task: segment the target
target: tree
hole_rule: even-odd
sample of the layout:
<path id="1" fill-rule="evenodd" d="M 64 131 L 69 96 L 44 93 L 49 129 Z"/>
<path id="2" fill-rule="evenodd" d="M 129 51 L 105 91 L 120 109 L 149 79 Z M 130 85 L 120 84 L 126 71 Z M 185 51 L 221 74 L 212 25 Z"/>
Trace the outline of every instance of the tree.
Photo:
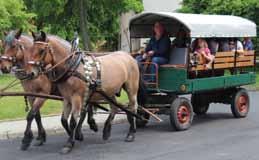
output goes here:
<path id="1" fill-rule="evenodd" d="M 191 13 L 195 13 L 216 14 L 231 15 L 240 16 L 249 19 L 253 21 L 259 25 L 259 11 L 258 13 L 259 7 L 259 1 L 257 0 L 183 0 L 182 4 L 183 4 L 182 8 L 179 10 L 180 12 Z"/>
<path id="2" fill-rule="evenodd" d="M 35 14 L 26 12 L 28 11 L 22 0 L 7 0 L 9 1 L 4 0 L 0 0 L 0 31 L 7 31 L 12 29 L 23 28 L 24 30 L 28 30 L 30 28 L 34 28 L 33 21 L 32 21 L 35 16 Z M 0 34 L 1 38 L 3 36 L 1 32 Z"/>
<path id="3" fill-rule="evenodd" d="M 36 23 L 38 29 L 43 29 L 49 33 L 56 34 L 64 38 L 71 39 L 75 31 L 80 31 L 80 36 L 81 34 L 83 40 L 84 48 L 87 49 L 89 44 L 94 48 L 97 43 L 105 41 L 105 47 L 111 50 L 116 49 L 118 41 L 119 25 L 119 17 L 121 13 L 129 10 L 133 10 L 137 12 L 142 11 L 143 8 L 141 0 L 43 0 L 24 0 L 29 10 L 37 14 Z"/>

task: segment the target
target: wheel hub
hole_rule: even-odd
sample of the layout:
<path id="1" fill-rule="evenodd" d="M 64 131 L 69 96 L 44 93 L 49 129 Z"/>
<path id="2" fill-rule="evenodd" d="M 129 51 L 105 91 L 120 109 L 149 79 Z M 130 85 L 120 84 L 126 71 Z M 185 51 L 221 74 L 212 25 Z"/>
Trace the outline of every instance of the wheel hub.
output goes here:
<path id="1" fill-rule="evenodd" d="M 248 100 L 246 96 L 243 95 L 239 97 L 237 101 L 237 104 L 239 112 L 244 113 L 246 113 L 248 109 Z"/>
<path id="2" fill-rule="evenodd" d="M 190 119 L 190 112 L 188 107 L 183 105 L 181 106 L 180 106 L 177 113 L 177 117 L 180 123 L 185 124 L 183 123 L 188 123 Z"/>

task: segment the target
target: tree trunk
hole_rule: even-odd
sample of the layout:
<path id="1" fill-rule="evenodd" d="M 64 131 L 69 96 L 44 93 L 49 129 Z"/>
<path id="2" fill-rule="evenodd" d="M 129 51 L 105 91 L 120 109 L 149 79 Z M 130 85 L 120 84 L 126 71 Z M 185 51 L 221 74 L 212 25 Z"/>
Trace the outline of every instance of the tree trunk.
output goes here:
<path id="1" fill-rule="evenodd" d="M 86 8 L 87 8 L 84 2 L 84 1 L 88 1 L 86 0 L 79 0 L 79 4 L 80 18 L 80 28 L 82 36 L 84 50 L 89 51 L 90 49 L 90 43 L 89 36 L 87 30 L 87 15 Z"/>

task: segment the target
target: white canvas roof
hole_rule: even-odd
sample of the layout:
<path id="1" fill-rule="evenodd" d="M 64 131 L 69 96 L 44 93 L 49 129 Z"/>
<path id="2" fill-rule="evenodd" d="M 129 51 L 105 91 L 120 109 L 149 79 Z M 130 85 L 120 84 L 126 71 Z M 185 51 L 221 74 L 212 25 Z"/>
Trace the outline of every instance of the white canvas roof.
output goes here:
<path id="1" fill-rule="evenodd" d="M 180 29 L 184 29 L 188 33 L 190 34 L 190 37 L 256 37 L 256 24 L 253 22 L 247 19 L 235 16 L 223 15 L 210 15 L 194 14 L 190 14 L 167 12 L 144 12 L 133 17 L 130 21 L 130 33 L 132 38 L 137 38 L 152 37 L 152 28 L 155 22 L 159 21 L 164 24 L 168 32 L 171 36 L 175 36 Z"/>

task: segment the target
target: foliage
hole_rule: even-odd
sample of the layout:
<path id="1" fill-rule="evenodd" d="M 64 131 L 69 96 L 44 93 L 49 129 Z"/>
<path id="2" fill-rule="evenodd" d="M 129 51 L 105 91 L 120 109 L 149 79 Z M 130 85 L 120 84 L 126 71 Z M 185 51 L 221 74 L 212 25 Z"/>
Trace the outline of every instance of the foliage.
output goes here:
<path id="1" fill-rule="evenodd" d="M 259 11 L 258 13 L 259 7 L 259 1 L 257 0 L 183 0 L 183 6 L 181 10 L 180 8 L 180 12 L 195 13 L 219 14 L 220 14 L 241 16 L 252 20 L 258 23 L 259 25 Z"/>
<path id="2" fill-rule="evenodd" d="M 110 49 L 115 49 L 117 46 L 117 42 L 119 30 L 119 17 L 121 13 L 129 10 L 133 10 L 139 12 L 143 10 L 142 2 L 139 0 L 84 0 L 85 4 L 84 8 L 87 15 L 86 19 L 88 20 L 87 28 L 92 44 L 103 44 L 100 42 L 107 42 L 106 45 Z M 43 29 L 49 33 L 56 34 L 64 38 L 69 39 L 73 37 L 75 31 L 79 32 L 80 24 L 79 4 L 79 0 L 24 0 L 29 10 L 37 14 L 36 25 L 38 29 Z"/>
<path id="3" fill-rule="evenodd" d="M 9 30 L 11 29 L 22 28 L 26 30 L 30 29 L 28 28 L 33 28 L 33 22 L 32 20 L 36 15 L 27 11 L 27 9 L 23 1 L 21 0 L 0 0 L 0 31 Z M 2 36 L 2 32 L 1 31 L 0 36 Z"/>

